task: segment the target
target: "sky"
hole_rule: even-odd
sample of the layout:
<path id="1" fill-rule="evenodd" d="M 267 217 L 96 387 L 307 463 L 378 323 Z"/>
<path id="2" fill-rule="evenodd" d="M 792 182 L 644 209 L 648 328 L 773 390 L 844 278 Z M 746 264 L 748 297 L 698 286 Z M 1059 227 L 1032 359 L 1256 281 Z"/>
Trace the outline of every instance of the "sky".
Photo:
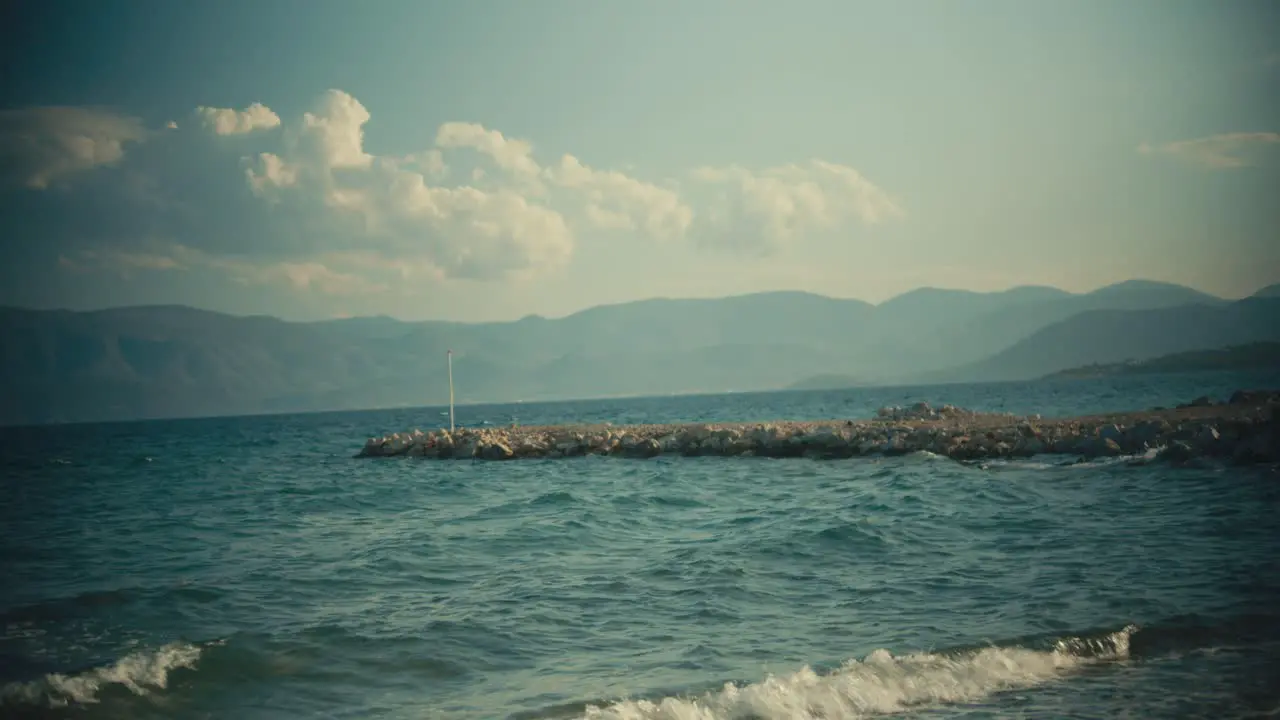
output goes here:
<path id="1" fill-rule="evenodd" d="M 182 304 L 233 313 L 309 319 L 383 314 L 404 319 L 503 320 L 652 297 L 711 297 L 772 290 L 800 290 L 877 302 L 922 285 L 988 291 L 1035 283 L 1081 292 L 1134 277 L 1175 282 L 1230 298 L 1280 281 L 1280 3 L 1200 0 L 884 1 L 647 0 L 643 2 L 348 0 L 98 1 L 6 3 L 0 19 L 0 305 L 80 309 L 146 304 Z"/>

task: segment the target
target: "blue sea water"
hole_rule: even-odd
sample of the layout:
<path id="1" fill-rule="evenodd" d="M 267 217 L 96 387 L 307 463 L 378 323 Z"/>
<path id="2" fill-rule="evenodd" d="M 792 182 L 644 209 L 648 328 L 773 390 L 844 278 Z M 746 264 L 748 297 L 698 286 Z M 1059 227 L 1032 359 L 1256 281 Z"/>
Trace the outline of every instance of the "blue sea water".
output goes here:
<path id="1" fill-rule="evenodd" d="M 1120 459 L 1061 466 L 1056 458 L 967 465 L 924 454 L 882 459 L 583 458 L 502 463 L 352 459 L 367 435 L 441 424 L 439 408 L 4 429 L 0 517 L 0 716 L 18 718 L 850 718 L 897 714 L 913 717 L 1275 717 L 1280 710 L 1280 478 L 1275 467 L 1173 466 Z M 642 422 L 867 417 L 879 405 L 927 401 L 1051 416 L 1176 404 L 1202 394 L 1223 397 L 1241 387 L 1280 387 L 1274 374 L 1164 376 L 1042 383 L 662 398 L 458 408 L 464 423 Z"/>

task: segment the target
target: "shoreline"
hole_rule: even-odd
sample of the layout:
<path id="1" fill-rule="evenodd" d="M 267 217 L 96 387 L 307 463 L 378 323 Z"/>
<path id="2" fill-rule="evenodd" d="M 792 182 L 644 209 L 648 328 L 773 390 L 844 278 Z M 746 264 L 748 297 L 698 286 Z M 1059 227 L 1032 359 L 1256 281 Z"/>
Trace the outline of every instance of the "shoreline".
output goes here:
<path id="1" fill-rule="evenodd" d="M 628 425 L 598 424 L 469 428 L 398 433 L 369 439 L 355 457 L 412 457 L 459 460 L 505 460 L 607 455 L 646 459 L 662 455 L 836 459 L 863 456 L 889 456 L 925 451 L 961 461 L 1052 454 L 1089 458 L 1138 454 L 1158 449 L 1160 458 L 1181 463 L 1196 457 L 1224 457 L 1238 463 L 1280 462 L 1280 390 L 1240 391 L 1223 403 L 1203 397 L 1175 408 L 1158 408 L 1063 418 L 982 413 L 946 405 L 936 408 L 922 402 L 906 408 L 882 407 L 875 418 L 760 422 L 677 423 Z"/>

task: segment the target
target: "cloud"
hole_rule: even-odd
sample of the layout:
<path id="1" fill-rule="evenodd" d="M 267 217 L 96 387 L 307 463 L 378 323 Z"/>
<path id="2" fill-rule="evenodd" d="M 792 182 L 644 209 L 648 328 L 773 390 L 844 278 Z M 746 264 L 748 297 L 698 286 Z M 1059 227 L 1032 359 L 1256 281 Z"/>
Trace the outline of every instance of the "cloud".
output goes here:
<path id="1" fill-rule="evenodd" d="M 72 107 L 42 107 L 0 111 L 0 171 L 29 188 L 43 190 L 73 175 L 99 167 L 116 164 L 124 157 L 127 144 L 144 141 L 146 133 L 140 120 L 106 111 Z"/>
<path id="2" fill-rule="evenodd" d="M 854 220 L 864 225 L 877 225 L 905 215 L 898 202 L 851 167 L 813 159 L 805 165 L 792 164 L 755 172 L 738 166 L 697 168 L 691 173 L 694 181 L 713 190 L 713 198 L 702 218 L 706 239 L 717 244 L 748 247 L 760 251 L 768 251 L 796 241 L 809 234 L 834 230 Z"/>
<path id="3" fill-rule="evenodd" d="M 674 192 L 633 178 L 619 172 L 593 169 L 571 154 L 562 155 L 559 163 L 544 169 L 532 156 L 533 146 L 527 141 L 510 137 L 476 123 L 446 122 L 438 128 L 435 145 L 442 149 L 470 148 L 489 158 L 514 183 L 514 189 L 526 195 L 539 196 L 543 194 L 543 180 L 570 193 L 571 200 L 579 209 L 589 229 L 642 231 L 656 238 L 680 237 L 691 222 L 693 212 Z M 479 183 L 489 177 L 482 167 L 472 171 L 472 180 Z"/>
<path id="4" fill-rule="evenodd" d="M 452 187 L 431 186 L 420 173 L 384 167 L 371 175 L 363 188 L 346 190 L 332 204 L 346 211 L 362 214 L 370 236 L 386 240 L 395 254 L 425 254 L 446 276 L 465 279 L 485 280 L 555 268 L 567 261 L 573 250 L 574 237 L 561 213 L 511 190 L 483 191 L 470 186 Z"/>
<path id="5" fill-rule="evenodd" d="M 271 153 L 260 153 L 255 160 L 249 161 L 249 166 L 246 171 L 250 186 L 256 194 L 265 195 L 269 193 L 270 189 L 291 187 L 297 183 L 299 174 L 298 166 L 287 163 L 278 155 Z"/>
<path id="6" fill-rule="evenodd" d="M 374 158 L 363 150 L 364 126 L 372 117 L 363 105 L 351 95 L 339 90 L 329 90 L 321 96 L 314 111 L 303 114 L 301 126 L 295 133 L 295 143 L 299 152 L 328 169 L 355 168 L 369 168 Z"/>
<path id="7" fill-rule="evenodd" d="M 460 122 L 447 122 L 438 127 L 435 144 L 441 148 L 471 148 L 491 158 L 497 166 L 514 175 L 525 178 L 536 178 L 540 171 L 539 165 L 532 157 L 532 146 L 528 141 L 507 138 L 499 131 L 487 129 L 479 124 Z"/>
<path id="8" fill-rule="evenodd" d="M 230 108 L 198 107 L 195 112 L 202 120 L 205 126 L 220 136 L 245 134 L 278 127 L 281 123 L 277 114 L 261 103 L 253 103 L 241 112 Z M 176 129 L 176 122 L 170 125 Z"/>
<path id="9" fill-rule="evenodd" d="M 565 154 L 557 166 L 548 169 L 545 174 L 559 187 L 577 191 L 586 203 L 585 215 L 594 227 L 602 229 L 640 230 L 655 238 L 677 238 L 684 235 L 693 220 L 693 209 L 683 203 L 675 191 L 637 180 L 617 171 L 603 171 L 592 169 L 573 156 Z"/>
<path id="10" fill-rule="evenodd" d="M 634 229 L 635 225 L 632 218 L 625 214 L 608 209 L 594 203 L 588 203 L 585 207 L 584 212 L 587 219 L 594 227 L 605 230 L 627 230 Z"/>
<path id="11" fill-rule="evenodd" d="M 191 122 L 169 122 L 150 133 L 135 119 L 76 109 L 8 114 L 0 147 L 27 160 L 18 176 L 33 188 L 97 166 L 115 166 L 110 173 L 96 173 L 77 184 L 77 192 L 1 198 L 15 219 L 14 234 L 45 239 L 60 253 L 59 265 L 68 271 L 134 275 L 147 272 L 216 272 L 238 283 L 271 285 L 295 292 L 329 294 L 375 292 L 442 280 L 492 281 L 525 278 L 566 266 L 582 242 L 597 242 L 603 234 L 639 242 L 693 241 L 700 248 L 736 251 L 796 241 L 809 232 L 839 229 L 843 223 L 877 224 L 902 214 L 897 203 L 851 168 L 820 161 L 760 170 L 737 167 L 699 170 L 694 183 L 640 179 L 630 171 L 594 167 L 571 153 L 540 163 L 530 142 L 472 122 L 446 122 L 438 127 L 432 147 L 376 155 L 365 147 L 372 113 L 351 94 L 329 89 L 303 113 L 282 117 L 260 102 L 238 109 L 199 106 Z M 42 145 L 27 139 L 31 127 L 49 139 Z M 143 238 L 167 238 L 160 246 Z"/>
<path id="12" fill-rule="evenodd" d="M 421 153 L 410 154 L 401 159 L 398 163 L 409 169 L 417 169 L 426 177 L 435 180 L 441 180 L 448 176 L 449 168 L 443 157 L 443 153 L 438 149 L 434 148 Z"/>
<path id="13" fill-rule="evenodd" d="M 329 212 L 356 222 L 362 246 L 391 258 L 425 259 L 446 276 L 463 279 L 492 280 L 561 266 L 573 252 L 573 236 L 564 218 L 556 210 L 524 196 L 516 189 L 482 190 L 471 186 L 447 187 L 428 183 L 428 176 L 444 174 L 443 156 L 429 151 L 412 159 L 375 157 L 363 149 L 363 126 L 371 116 L 357 100 L 339 91 L 329 91 L 289 134 L 284 154 L 260 153 L 246 172 L 253 192 L 276 203 L 325 208 Z M 508 172 L 537 174 L 537 167 L 527 155 L 527 145 L 468 124 L 451 124 L 438 133 L 447 148 L 456 144 L 480 147 Z"/>
<path id="14" fill-rule="evenodd" d="M 1138 152 L 1144 154 L 1163 154 L 1206 167 L 1217 169 L 1231 169 L 1253 165 L 1255 158 L 1250 157 L 1266 147 L 1280 143 L 1280 133 L 1264 132 L 1249 133 L 1229 133 L 1188 140 L 1177 141 L 1155 146 L 1144 143 L 1138 147 Z"/>
<path id="15" fill-rule="evenodd" d="M 371 116 L 361 103 L 349 94 L 338 90 L 329 90 L 318 99 L 311 111 L 304 113 L 298 123 L 286 129 L 283 153 L 267 152 L 259 153 L 256 160 L 247 160 L 249 184 L 259 194 L 265 196 L 268 190 L 297 186 L 305 176 L 322 185 L 332 186 L 334 170 L 366 170 L 372 167 L 375 158 L 363 150 L 364 126 Z"/>

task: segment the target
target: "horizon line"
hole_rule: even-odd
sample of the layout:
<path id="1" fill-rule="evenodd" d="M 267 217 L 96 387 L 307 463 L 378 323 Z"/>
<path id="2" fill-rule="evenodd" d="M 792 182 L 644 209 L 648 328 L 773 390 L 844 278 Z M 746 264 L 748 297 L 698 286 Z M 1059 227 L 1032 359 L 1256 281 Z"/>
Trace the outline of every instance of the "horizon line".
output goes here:
<path id="1" fill-rule="evenodd" d="M 634 299 L 588 305 L 562 315 L 549 316 L 533 313 L 510 319 L 469 321 L 445 319 L 423 319 L 409 320 L 384 313 L 313 319 L 293 319 L 265 312 L 237 313 L 181 303 L 158 303 L 105 306 L 77 309 L 63 306 L 53 307 L 39 307 L 16 305 L 0 305 L 0 311 L 14 310 L 32 312 L 61 312 L 83 314 L 130 310 L 162 309 L 166 308 L 192 310 L 242 319 L 265 318 L 290 323 L 309 324 L 367 319 L 387 319 L 404 323 L 440 323 L 466 325 L 509 324 L 533 318 L 548 320 L 561 320 L 599 308 L 608 308 L 648 302 L 716 301 L 770 295 L 803 295 L 837 301 L 863 304 L 875 309 L 914 293 L 925 291 L 965 293 L 975 295 L 997 295 L 1019 290 L 1040 289 L 1057 291 L 1071 297 L 1079 297 L 1130 284 L 1142 283 L 1187 289 L 1222 301 L 1233 302 L 1256 297 L 1264 290 L 1279 285 L 1280 281 L 1261 285 L 1251 293 L 1237 297 L 1217 295 L 1185 283 L 1139 277 L 1100 285 L 1085 291 L 1072 291 L 1046 284 L 1020 284 L 994 290 L 973 290 L 962 288 L 925 285 L 906 290 L 876 303 L 854 297 L 830 295 L 803 289 L 781 289 L 712 296 L 647 296 Z"/>

